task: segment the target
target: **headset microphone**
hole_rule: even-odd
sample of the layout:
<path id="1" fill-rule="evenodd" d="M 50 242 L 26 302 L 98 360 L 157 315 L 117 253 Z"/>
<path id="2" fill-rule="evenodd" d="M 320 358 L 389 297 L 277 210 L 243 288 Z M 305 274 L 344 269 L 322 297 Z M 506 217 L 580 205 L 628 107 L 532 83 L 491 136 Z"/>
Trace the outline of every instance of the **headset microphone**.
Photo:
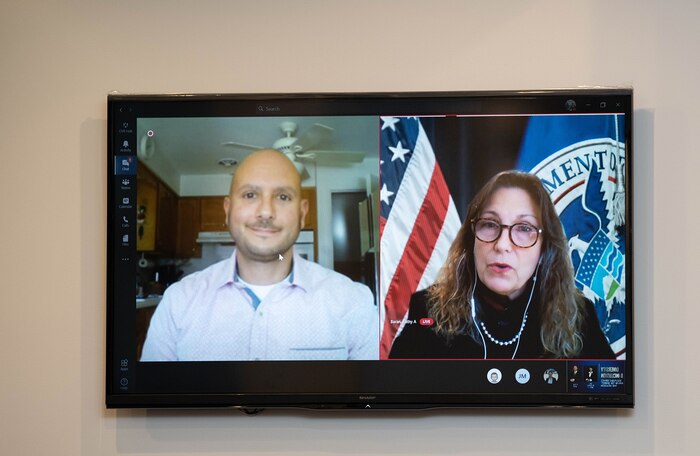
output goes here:
<path id="1" fill-rule="evenodd" d="M 474 277 L 473 288 L 471 298 L 471 306 L 472 322 L 476 327 L 477 331 L 481 337 L 483 350 L 484 356 L 483 354 L 483 359 L 487 359 L 487 349 L 486 342 L 476 319 L 476 308 L 474 296 L 475 294 L 477 283 L 477 278 L 476 267 L 474 273 Z"/>

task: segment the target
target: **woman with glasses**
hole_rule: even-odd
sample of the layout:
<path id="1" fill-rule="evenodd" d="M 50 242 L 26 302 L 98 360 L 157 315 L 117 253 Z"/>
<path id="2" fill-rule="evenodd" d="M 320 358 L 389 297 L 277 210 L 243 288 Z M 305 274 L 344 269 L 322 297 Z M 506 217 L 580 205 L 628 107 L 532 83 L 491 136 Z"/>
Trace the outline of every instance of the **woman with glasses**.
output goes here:
<path id="1" fill-rule="evenodd" d="M 389 358 L 487 358 L 504 359 L 527 358 L 614 358 L 613 353 L 601 329 L 592 305 L 575 286 L 567 239 L 550 197 L 536 176 L 518 171 L 507 171 L 496 175 L 484 186 L 469 205 L 467 217 L 448 253 L 448 257 L 433 286 L 414 294 L 411 299 L 408 317 L 390 352 Z"/>

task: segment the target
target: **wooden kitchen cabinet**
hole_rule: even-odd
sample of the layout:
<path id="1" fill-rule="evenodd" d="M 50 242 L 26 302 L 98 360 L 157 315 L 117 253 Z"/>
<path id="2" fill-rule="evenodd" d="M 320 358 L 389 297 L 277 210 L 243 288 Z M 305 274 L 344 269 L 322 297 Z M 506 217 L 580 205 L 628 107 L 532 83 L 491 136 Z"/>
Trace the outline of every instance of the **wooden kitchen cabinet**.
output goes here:
<path id="1" fill-rule="evenodd" d="M 136 235 L 137 251 L 148 252 L 155 251 L 156 222 L 158 199 L 158 181 L 153 175 L 143 169 L 139 166 L 137 169 L 137 220 Z"/>
<path id="2" fill-rule="evenodd" d="M 144 252 L 156 252 L 166 254 L 171 254 L 175 253 L 177 241 L 177 204 L 178 198 L 175 192 L 159 179 L 145 166 L 140 163 L 137 169 L 137 225 L 136 229 L 137 243 L 137 251 Z"/>
<path id="3" fill-rule="evenodd" d="M 303 187 L 301 190 L 301 195 L 303 199 L 307 199 L 309 203 L 309 209 L 305 221 L 304 229 L 308 229 L 312 230 L 317 231 L 317 215 L 316 192 L 316 187 Z"/>
<path id="4" fill-rule="evenodd" d="M 158 191 L 158 206 L 156 224 L 156 250 L 165 254 L 175 254 L 177 242 L 178 198 L 174 191 L 161 182 L 159 182 Z"/>
<path id="5" fill-rule="evenodd" d="M 174 251 L 175 256 L 181 258 L 202 257 L 202 245 L 197 240 L 199 232 L 228 231 L 226 224 L 224 223 L 225 217 L 223 206 L 223 197 L 181 197 L 177 199 L 176 244 Z"/>
<path id="6" fill-rule="evenodd" d="M 178 200 L 177 242 L 176 253 L 177 257 L 201 257 L 201 244 L 196 242 L 198 234 L 200 230 L 201 216 L 201 199 L 197 197 L 183 197 Z"/>
<path id="7" fill-rule="evenodd" d="M 223 206 L 224 196 L 213 196 L 209 197 L 200 197 L 201 210 L 200 227 L 200 231 L 214 232 L 221 231 L 228 231 L 225 221 L 226 216 Z"/>

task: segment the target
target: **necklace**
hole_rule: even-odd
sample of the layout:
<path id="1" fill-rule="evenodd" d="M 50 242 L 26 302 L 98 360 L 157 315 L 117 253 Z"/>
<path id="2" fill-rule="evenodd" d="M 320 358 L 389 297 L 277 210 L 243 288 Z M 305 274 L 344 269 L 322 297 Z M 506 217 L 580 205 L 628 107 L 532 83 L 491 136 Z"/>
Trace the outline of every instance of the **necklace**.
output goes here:
<path id="1" fill-rule="evenodd" d="M 488 359 L 488 353 L 485 340 L 482 333 L 479 329 L 479 326 L 484 330 L 490 340 L 495 344 L 502 346 L 510 345 L 517 341 L 513 354 L 511 359 L 515 359 L 520 343 L 520 338 L 525 327 L 526 322 L 530 305 L 534 292 L 537 279 L 537 275 L 539 268 L 539 262 L 532 279 L 532 285 L 527 303 L 524 310 L 523 317 L 520 328 L 516 335 L 508 341 L 501 341 L 492 336 L 487 329 L 483 321 L 479 320 L 480 325 L 477 326 L 478 331 L 483 343 L 484 359 Z M 474 299 L 474 292 L 476 288 L 477 278 L 475 271 L 474 280 L 475 283 L 471 298 L 471 309 L 473 322 L 477 320 L 476 315 L 476 303 Z"/>
<path id="2" fill-rule="evenodd" d="M 519 330 L 514 337 L 507 341 L 502 341 L 496 338 L 491 335 L 483 321 L 479 321 L 481 327 L 488 338 L 492 342 L 498 345 L 503 346 L 507 346 L 512 344 L 517 341 L 520 337 L 525 327 L 528 315 L 526 311 L 523 317 L 523 319 Z"/>

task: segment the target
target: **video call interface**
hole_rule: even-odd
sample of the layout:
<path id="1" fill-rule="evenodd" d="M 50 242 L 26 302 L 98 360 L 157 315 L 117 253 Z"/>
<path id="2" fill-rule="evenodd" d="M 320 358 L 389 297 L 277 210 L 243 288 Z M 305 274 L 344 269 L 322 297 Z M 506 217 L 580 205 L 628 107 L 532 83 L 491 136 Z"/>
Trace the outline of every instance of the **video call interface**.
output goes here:
<path id="1" fill-rule="evenodd" d="M 412 362 L 471 363 L 469 388 L 554 393 L 625 393 L 630 311 L 627 296 L 630 280 L 628 149 L 629 108 L 615 98 L 582 102 L 573 98 L 557 109 L 524 111 L 420 113 L 303 115 L 260 103 L 250 115 L 149 111 L 123 102 L 112 120 L 111 235 L 114 381 L 123 393 L 133 391 L 136 369 L 157 369 L 170 363 L 254 362 L 263 365 L 279 361 L 403 363 Z M 545 221 L 546 210 L 525 191 L 512 184 L 494 188 L 470 220 L 468 211 L 501 173 L 534 175 L 556 214 Z M 577 297 L 552 306 L 547 286 L 551 265 L 569 264 L 560 271 Z M 575 330 L 552 330 L 551 322 L 562 315 L 575 316 L 581 322 Z M 438 284 L 466 297 L 461 301 L 436 304 Z M 563 339 L 583 342 L 578 351 L 541 342 Z M 252 266 L 276 272 L 274 282 L 251 275 Z M 559 230 L 558 253 L 551 253 Z"/>

